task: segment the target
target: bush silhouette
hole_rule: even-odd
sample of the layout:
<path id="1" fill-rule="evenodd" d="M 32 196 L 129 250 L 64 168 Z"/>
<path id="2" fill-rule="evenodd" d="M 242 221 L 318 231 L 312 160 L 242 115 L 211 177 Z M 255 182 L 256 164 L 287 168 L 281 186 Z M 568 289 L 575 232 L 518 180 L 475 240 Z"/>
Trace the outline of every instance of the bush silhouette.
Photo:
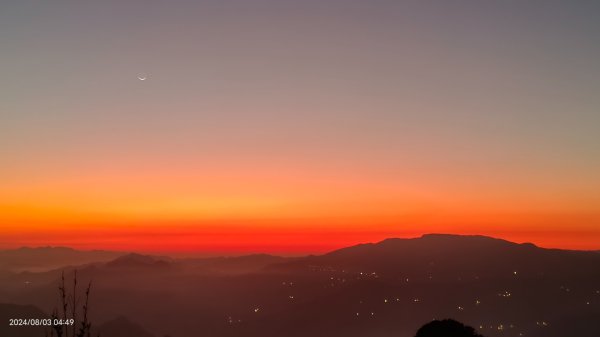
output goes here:
<path id="1" fill-rule="evenodd" d="M 57 320 L 63 322 L 69 321 L 73 323 L 67 325 L 57 324 L 53 324 L 46 333 L 46 337 L 91 337 L 91 323 L 88 319 L 89 305 L 89 297 L 91 289 L 91 282 L 86 286 L 84 294 L 83 303 L 79 302 L 77 282 L 77 270 L 74 270 L 72 288 L 72 293 L 69 295 L 65 280 L 65 275 L 63 271 L 58 289 L 59 291 L 59 297 L 60 309 L 55 309 L 51 316 L 53 322 Z M 82 317 L 78 317 L 78 313 L 82 313 Z M 81 305 L 81 309 L 77 308 Z"/>
<path id="2" fill-rule="evenodd" d="M 443 320 L 435 320 L 431 322 L 426 324 L 419 329 L 415 337 L 484 337 L 481 335 L 476 333 L 475 329 L 469 326 L 467 326 L 457 321 L 450 319 Z"/>

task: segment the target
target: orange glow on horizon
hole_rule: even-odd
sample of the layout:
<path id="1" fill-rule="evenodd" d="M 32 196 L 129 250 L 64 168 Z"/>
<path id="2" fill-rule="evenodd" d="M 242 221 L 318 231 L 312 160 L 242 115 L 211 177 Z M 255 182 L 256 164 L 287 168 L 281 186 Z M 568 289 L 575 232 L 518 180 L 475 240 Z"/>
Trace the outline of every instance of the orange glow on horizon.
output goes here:
<path id="1" fill-rule="evenodd" d="M 85 249 L 108 249 L 155 252 L 207 252 L 241 253 L 254 252 L 289 253 L 320 253 L 363 242 L 374 242 L 390 237 L 413 237 L 428 233 L 481 234 L 522 242 L 532 242 L 540 246 L 573 249 L 600 249 L 600 214 L 596 211 L 593 193 L 559 194 L 543 186 L 537 189 L 519 190 L 516 186 L 457 177 L 453 180 L 429 179 L 413 174 L 412 179 L 393 180 L 388 176 L 346 174 L 308 169 L 304 171 L 290 170 L 239 173 L 210 171 L 209 179 L 189 171 L 162 173 L 89 174 L 70 177 L 66 174 L 30 181 L 16 181 L 6 184 L 0 192 L 0 247 L 61 245 Z"/>
<path id="2" fill-rule="evenodd" d="M 178 222 L 164 223 L 127 223 L 86 226 L 57 226 L 50 228 L 42 226 L 15 227 L 11 229 L 5 228 L 0 244 L 4 248 L 15 248 L 23 246 L 66 246 L 81 249 L 98 249 L 128 251 L 201 254 L 234 254 L 257 253 L 294 254 L 322 253 L 360 243 L 374 242 L 393 237 L 415 237 L 429 233 L 440 233 L 474 235 L 486 235 L 516 242 L 531 242 L 541 247 L 571 249 L 596 250 L 600 241 L 600 234 L 594 228 L 581 228 L 567 229 L 559 222 L 542 230 L 508 229 L 500 223 L 488 226 L 449 224 L 438 225 L 424 221 L 419 225 L 399 225 L 390 218 L 372 219 L 370 223 L 365 219 L 331 219 L 261 220 L 242 220 L 182 223 Z"/>

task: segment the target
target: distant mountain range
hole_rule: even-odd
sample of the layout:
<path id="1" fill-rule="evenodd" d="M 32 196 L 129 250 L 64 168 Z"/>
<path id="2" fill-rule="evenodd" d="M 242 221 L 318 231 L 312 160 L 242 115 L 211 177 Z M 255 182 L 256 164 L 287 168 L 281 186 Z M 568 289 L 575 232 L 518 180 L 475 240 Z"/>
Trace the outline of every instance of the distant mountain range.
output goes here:
<path id="1" fill-rule="evenodd" d="M 599 337 L 600 331 L 600 253 L 593 251 L 573 251 L 539 248 L 532 244 L 518 244 L 488 237 L 432 234 L 412 239 L 392 239 L 340 249 L 324 255 L 289 258 L 266 255 L 189 259 L 130 254 L 77 267 L 81 284 L 92 281 L 91 316 L 92 322 L 110 322 L 110 336 L 118 337 L 119 331 L 129 331 L 129 337 L 150 337 L 143 334 L 149 331 L 156 337 L 191 337 L 208 335 L 219 337 L 319 336 L 336 337 L 412 337 L 419 326 L 435 318 L 453 318 L 472 326 L 485 336 L 582 337 Z M 0 278 L 0 302 L 30 304 L 49 312 L 56 306 L 58 279 L 64 270 L 68 280 L 75 266 L 42 272 L 11 273 Z"/>
<path id="2" fill-rule="evenodd" d="M 580 275 L 585 278 L 591 274 L 600 275 L 600 268 L 595 268 L 600 256 L 594 251 L 578 251 L 540 248 L 530 243 L 518 244 L 504 240 L 483 236 L 468 236 L 441 234 L 427 234 L 419 238 L 409 239 L 387 239 L 377 243 L 362 244 L 338 250 L 319 256 L 312 256 L 292 262 L 272 266 L 272 268 L 287 268 L 300 269 L 312 266 L 341 268 L 348 271 L 363 272 L 376 271 L 388 275 L 399 275 L 420 278 L 433 274 L 463 277 L 474 275 L 481 279 L 489 278 L 494 280 L 518 277 L 522 278 L 557 272 L 563 273 L 567 272 L 571 276 Z"/>
<path id="3" fill-rule="evenodd" d="M 0 250 L 0 271 L 10 271 L 14 272 L 27 271 L 45 271 L 70 265 L 79 265 L 94 262 L 109 261 L 125 253 L 98 250 L 84 251 L 77 250 L 65 247 L 39 247 L 35 248 L 23 247 L 18 249 L 8 250 Z"/>

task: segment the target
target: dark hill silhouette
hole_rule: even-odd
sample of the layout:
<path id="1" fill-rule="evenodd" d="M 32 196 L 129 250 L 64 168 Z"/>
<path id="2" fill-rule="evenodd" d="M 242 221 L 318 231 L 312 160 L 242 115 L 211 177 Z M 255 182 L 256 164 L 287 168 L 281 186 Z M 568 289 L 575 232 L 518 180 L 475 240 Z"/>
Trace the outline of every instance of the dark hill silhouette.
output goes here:
<path id="1" fill-rule="evenodd" d="M 333 268 L 366 273 L 377 272 L 399 277 L 422 278 L 432 273 L 446 277 L 476 277 L 480 279 L 499 279 L 514 278 L 515 271 L 523 277 L 530 277 L 546 273 L 568 274 L 570 278 L 579 276 L 587 277 L 592 273 L 596 276 L 600 276 L 600 268 L 596 268 L 599 256 L 595 252 L 548 249 L 540 248 L 530 243 L 518 244 L 504 240 L 481 236 L 467 236 L 436 234 L 429 234 L 415 239 L 387 239 L 377 243 L 362 244 L 334 251 L 324 255 L 311 257 L 271 267 L 275 269 Z"/>

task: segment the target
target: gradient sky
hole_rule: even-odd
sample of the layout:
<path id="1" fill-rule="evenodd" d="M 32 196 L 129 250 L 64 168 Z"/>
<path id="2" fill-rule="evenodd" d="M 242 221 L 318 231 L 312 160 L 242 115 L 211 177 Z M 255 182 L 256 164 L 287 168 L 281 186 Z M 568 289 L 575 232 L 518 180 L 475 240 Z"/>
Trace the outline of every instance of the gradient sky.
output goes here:
<path id="1" fill-rule="evenodd" d="M 362 1 L 341 0 L 265 1 L 246 0 L 192 1 L 19 1 L 0 3 L 0 247 L 64 245 L 77 247 L 153 251 L 252 252 L 318 252 L 356 243 L 433 232 L 484 234 L 551 247 L 600 249 L 600 2 L 590 1 Z"/>

